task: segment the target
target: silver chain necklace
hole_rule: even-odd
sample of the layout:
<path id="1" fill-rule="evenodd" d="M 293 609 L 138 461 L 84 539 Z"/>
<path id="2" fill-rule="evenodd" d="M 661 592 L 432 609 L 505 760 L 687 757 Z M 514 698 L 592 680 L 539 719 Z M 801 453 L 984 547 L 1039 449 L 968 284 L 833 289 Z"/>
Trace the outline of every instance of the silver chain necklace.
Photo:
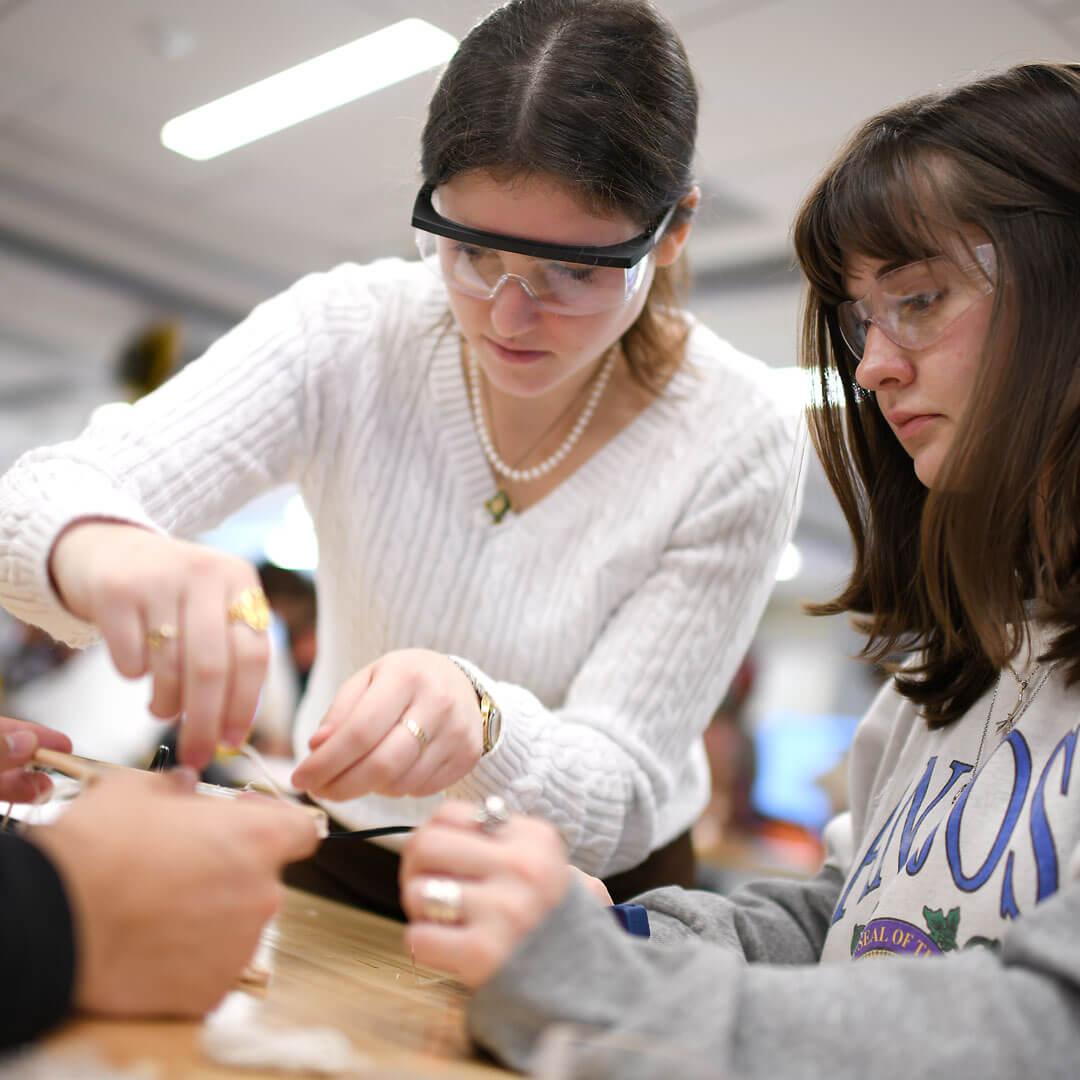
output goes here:
<path id="1" fill-rule="evenodd" d="M 1044 669 L 1040 663 L 1036 663 L 1022 680 L 1010 666 L 1008 669 L 1017 683 L 1017 700 L 1006 716 L 995 725 L 996 732 L 1003 739 L 1012 731 L 1018 721 L 1050 677 L 1054 667 L 1053 663 Z M 984 723 L 977 751 L 975 762 L 971 770 L 965 777 L 952 800 L 954 805 L 971 781 L 976 777 L 1001 683 L 1001 672 L 999 675 Z M 1041 675 L 1028 696 L 1024 697 L 1029 686 L 1041 670 Z"/>

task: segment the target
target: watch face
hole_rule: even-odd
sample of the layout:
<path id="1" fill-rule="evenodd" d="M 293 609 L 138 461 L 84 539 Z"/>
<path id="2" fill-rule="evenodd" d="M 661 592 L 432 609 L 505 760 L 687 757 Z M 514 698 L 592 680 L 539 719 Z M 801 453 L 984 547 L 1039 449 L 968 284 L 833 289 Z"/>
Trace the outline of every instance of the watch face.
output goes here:
<path id="1" fill-rule="evenodd" d="M 483 753 L 488 753 L 495 746 L 500 736 L 502 719 L 500 710 L 485 693 L 481 703 L 481 713 L 483 717 Z"/>

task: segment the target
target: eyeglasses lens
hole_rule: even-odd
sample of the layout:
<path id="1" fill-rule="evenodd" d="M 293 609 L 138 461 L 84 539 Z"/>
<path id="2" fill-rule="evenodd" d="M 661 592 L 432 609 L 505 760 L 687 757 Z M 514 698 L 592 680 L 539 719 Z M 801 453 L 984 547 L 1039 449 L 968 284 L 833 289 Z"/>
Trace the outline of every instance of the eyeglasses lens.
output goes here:
<path id="1" fill-rule="evenodd" d="M 628 270 L 546 260 L 468 244 L 418 230 L 417 243 L 423 261 L 446 281 L 447 285 L 467 295 L 482 299 L 492 299 L 507 280 L 519 282 L 541 308 L 557 313 L 576 315 L 594 314 L 620 306 L 635 294 L 643 279 L 647 258 Z"/>
<path id="2" fill-rule="evenodd" d="M 841 303 L 836 310 L 843 340 L 858 358 L 863 356 L 870 324 L 876 325 L 896 346 L 917 351 L 931 346 L 981 297 L 992 291 L 993 285 L 980 265 L 959 265 L 950 258 L 943 256 L 906 265 L 879 278 L 870 292 L 860 300 Z"/>

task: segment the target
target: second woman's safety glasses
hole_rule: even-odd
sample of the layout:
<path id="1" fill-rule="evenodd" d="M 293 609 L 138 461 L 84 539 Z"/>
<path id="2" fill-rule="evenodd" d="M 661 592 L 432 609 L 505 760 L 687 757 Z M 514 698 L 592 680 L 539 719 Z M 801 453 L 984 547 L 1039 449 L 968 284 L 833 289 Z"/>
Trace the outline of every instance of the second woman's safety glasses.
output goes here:
<path id="1" fill-rule="evenodd" d="M 618 307 L 635 297 L 647 275 L 648 257 L 670 222 L 676 206 L 672 206 L 654 226 L 624 243 L 606 246 L 557 245 L 473 229 L 443 217 L 432 203 L 433 185 L 424 185 L 415 200 L 412 219 L 421 259 L 453 289 L 479 299 L 493 299 L 507 282 L 514 281 L 544 310 L 567 315 L 590 315 Z"/>
<path id="2" fill-rule="evenodd" d="M 840 303 L 836 310 L 840 332 L 845 342 L 857 358 L 862 359 L 870 326 L 875 325 L 897 346 L 916 351 L 930 347 L 979 299 L 993 292 L 996 274 L 996 260 L 993 245 L 985 243 L 972 249 L 973 260 L 957 260 L 948 256 L 940 256 L 904 265 L 879 277 L 866 295 L 857 300 Z"/>

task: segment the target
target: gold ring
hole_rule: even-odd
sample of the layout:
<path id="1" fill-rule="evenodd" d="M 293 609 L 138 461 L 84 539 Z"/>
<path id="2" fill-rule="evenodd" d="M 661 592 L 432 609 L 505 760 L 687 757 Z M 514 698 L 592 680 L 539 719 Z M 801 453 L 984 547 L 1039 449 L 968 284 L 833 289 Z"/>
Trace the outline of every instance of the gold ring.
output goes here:
<path id="1" fill-rule="evenodd" d="M 150 649 L 157 649 L 169 641 L 176 640 L 180 634 L 175 624 L 163 623 L 157 627 L 149 630 L 146 635 L 146 640 Z"/>
<path id="2" fill-rule="evenodd" d="M 242 591 L 226 611 L 229 621 L 242 623 L 257 632 L 265 632 L 270 624 L 270 608 L 265 594 L 261 588 L 253 587 Z"/>
<path id="3" fill-rule="evenodd" d="M 422 747 L 429 741 L 428 735 L 422 727 L 409 717 L 405 717 L 401 722 L 407 731 L 418 740 Z"/>

